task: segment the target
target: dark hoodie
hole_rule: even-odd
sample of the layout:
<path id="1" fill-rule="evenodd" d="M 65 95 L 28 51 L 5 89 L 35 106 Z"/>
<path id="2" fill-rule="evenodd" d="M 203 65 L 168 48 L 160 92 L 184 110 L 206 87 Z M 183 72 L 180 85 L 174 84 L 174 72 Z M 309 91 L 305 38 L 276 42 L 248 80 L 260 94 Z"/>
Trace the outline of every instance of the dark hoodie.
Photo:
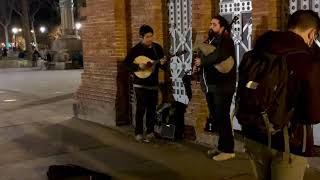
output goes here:
<path id="1" fill-rule="evenodd" d="M 313 130 L 312 125 L 315 124 L 320 123 L 320 81 L 318 80 L 320 76 L 320 62 L 315 62 L 317 60 L 311 50 L 300 36 L 292 32 L 274 32 L 270 31 L 261 36 L 256 42 L 255 49 L 281 55 L 291 51 L 302 50 L 306 51 L 307 53 L 294 54 L 287 57 L 288 68 L 294 72 L 293 79 L 287 83 L 289 83 L 288 90 L 289 94 L 288 98 L 288 102 L 296 102 L 294 118 L 290 121 L 291 125 L 290 147 L 292 153 L 304 156 L 312 156 L 313 150 Z M 243 131 L 246 137 L 267 145 L 267 138 L 265 135 L 257 134 L 251 130 L 243 126 Z M 283 136 L 281 132 L 272 137 L 272 147 L 283 152 Z M 302 151 L 303 141 L 303 125 L 307 125 L 307 144 L 305 153 Z M 298 97 L 295 99 L 291 98 L 294 96 Z"/>

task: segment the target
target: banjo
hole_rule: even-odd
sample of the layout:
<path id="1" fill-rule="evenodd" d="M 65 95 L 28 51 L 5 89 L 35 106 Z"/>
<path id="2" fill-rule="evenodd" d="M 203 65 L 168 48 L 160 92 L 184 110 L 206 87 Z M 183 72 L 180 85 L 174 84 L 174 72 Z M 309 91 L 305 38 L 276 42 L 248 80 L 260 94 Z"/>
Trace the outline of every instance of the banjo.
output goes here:
<path id="1" fill-rule="evenodd" d="M 154 71 L 154 69 L 156 66 L 160 61 L 160 59 L 158 60 L 153 60 L 145 56 L 141 55 L 141 56 L 136 57 L 133 62 L 133 63 L 138 65 L 141 64 L 152 64 L 152 66 L 148 67 L 145 69 L 134 72 L 134 73 L 138 78 L 145 79 L 149 77 Z M 180 56 L 188 52 L 185 50 L 182 51 L 178 51 L 177 53 L 170 55 L 167 57 L 165 58 L 168 60 L 175 56 Z"/>

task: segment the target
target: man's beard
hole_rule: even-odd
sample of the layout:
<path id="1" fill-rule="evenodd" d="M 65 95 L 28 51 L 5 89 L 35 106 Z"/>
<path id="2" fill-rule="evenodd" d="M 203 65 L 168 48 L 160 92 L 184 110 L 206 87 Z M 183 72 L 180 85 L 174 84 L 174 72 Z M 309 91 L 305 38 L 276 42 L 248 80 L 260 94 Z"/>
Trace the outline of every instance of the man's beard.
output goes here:
<path id="1" fill-rule="evenodd" d="M 211 29 L 209 29 L 208 35 L 209 39 L 211 39 L 216 38 L 220 36 L 220 33 L 219 32 L 215 32 Z"/>
<path id="2" fill-rule="evenodd" d="M 221 35 L 219 33 L 215 32 L 211 29 L 209 29 L 207 42 L 210 43 L 215 39 L 219 37 Z"/>
<path id="3" fill-rule="evenodd" d="M 209 41 L 210 40 L 214 38 L 215 36 L 215 34 L 212 29 L 209 29 L 208 36 Z"/>

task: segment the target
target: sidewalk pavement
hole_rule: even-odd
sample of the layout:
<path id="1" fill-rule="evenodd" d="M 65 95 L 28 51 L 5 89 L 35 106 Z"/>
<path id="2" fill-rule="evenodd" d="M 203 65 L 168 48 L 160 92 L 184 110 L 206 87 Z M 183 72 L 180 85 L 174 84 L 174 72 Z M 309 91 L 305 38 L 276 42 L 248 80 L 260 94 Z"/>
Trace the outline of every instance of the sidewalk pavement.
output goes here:
<path id="1" fill-rule="evenodd" d="M 92 169 L 107 173 L 117 180 L 162 180 L 166 179 L 185 180 L 253 180 L 249 162 L 245 153 L 238 153 L 235 159 L 222 162 L 216 162 L 207 158 L 205 154 L 207 147 L 188 142 L 176 143 L 164 140 L 160 140 L 150 144 L 143 144 L 135 142 L 133 136 L 133 129 L 129 127 L 109 128 L 83 120 L 73 118 L 72 109 L 73 100 L 71 92 L 78 83 L 78 77 L 82 71 L 60 71 L 47 73 L 37 72 L 26 72 L 7 74 L 2 72 L 1 76 L 6 78 L 0 80 L 0 85 L 5 88 L 0 89 L 0 180 L 45 180 L 48 166 L 54 164 L 77 164 Z M 318 158 L 312 160 L 313 165 L 306 172 L 305 180 L 314 180 L 320 178 L 320 170 L 315 167 L 320 165 Z M 16 102 L 2 102 L 6 99 L 16 99 Z M 23 83 L 25 79 L 32 79 L 33 81 Z M 60 82 L 56 84 L 52 82 Z"/>
<path id="2" fill-rule="evenodd" d="M 178 143 L 162 140 L 149 144 L 143 144 L 135 142 L 132 136 L 122 132 L 104 127 L 97 124 L 82 120 L 72 118 L 70 119 L 61 121 L 57 119 L 55 123 L 49 122 L 35 122 L 24 124 L 2 127 L 0 130 L 1 138 L 0 155 L 0 180 L 16 180 L 20 179 L 29 180 L 42 180 L 46 179 L 46 173 L 48 165 L 57 164 L 67 164 L 71 163 L 79 165 L 104 172 L 110 175 L 115 179 L 135 180 L 142 179 L 153 179 L 158 180 L 169 179 L 230 180 L 247 180 L 254 179 L 251 172 L 249 162 L 246 155 L 242 153 L 237 153 L 237 158 L 222 162 L 216 162 L 207 158 L 205 155 L 207 148 L 205 147 L 186 142 Z M 306 174 L 305 180 L 314 180 L 320 178 L 320 172 L 315 169 L 309 168 Z"/>

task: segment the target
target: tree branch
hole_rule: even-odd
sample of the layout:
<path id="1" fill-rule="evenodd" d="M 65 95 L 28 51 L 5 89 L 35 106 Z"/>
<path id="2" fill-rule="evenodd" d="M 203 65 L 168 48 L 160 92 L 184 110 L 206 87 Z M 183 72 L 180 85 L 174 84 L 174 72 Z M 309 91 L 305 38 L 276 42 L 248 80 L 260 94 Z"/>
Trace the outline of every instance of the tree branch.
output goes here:
<path id="1" fill-rule="evenodd" d="M 12 1 L 8 0 L 6 0 L 6 4 L 1 4 L 2 8 L 5 8 L 0 10 L 1 11 L 3 11 L 1 16 L 0 17 L 0 25 L 4 27 L 4 26 L 8 26 L 11 23 L 12 15 L 13 10 L 11 5 Z M 7 14 L 7 10 L 9 9 L 9 11 Z"/>
<path id="2" fill-rule="evenodd" d="M 55 0 L 46 0 L 47 3 L 58 12 L 59 12 L 59 2 L 58 2 Z"/>
<path id="3" fill-rule="evenodd" d="M 11 7 L 13 10 L 14 11 L 20 16 L 24 16 L 22 14 L 22 10 L 20 8 L 20 4 L 16 1 L 18 0 L 14 0 L 10 1 L 13 2 L 9 4 L 11 4 Z"/>
<path id="4" fill-rule="evenodd" d="M 7 24 L 8 25 L 11 23 L 13 10 L 11 7 L 9 11 L 9 16 Z M 9 1 L 11 0 L 7 0 Z"/>
<path id="5" fill-rule="evenodd" d="M 37 5 L 33 12 L 32 11 L 30 18 L 31 16 L 32 21 L 34 21 L 35 17 L 35 15 L 39 12 L 40 8 L 42 2 L 39 0 L 37 0 L 37 4 L 36 2 Z"/>

